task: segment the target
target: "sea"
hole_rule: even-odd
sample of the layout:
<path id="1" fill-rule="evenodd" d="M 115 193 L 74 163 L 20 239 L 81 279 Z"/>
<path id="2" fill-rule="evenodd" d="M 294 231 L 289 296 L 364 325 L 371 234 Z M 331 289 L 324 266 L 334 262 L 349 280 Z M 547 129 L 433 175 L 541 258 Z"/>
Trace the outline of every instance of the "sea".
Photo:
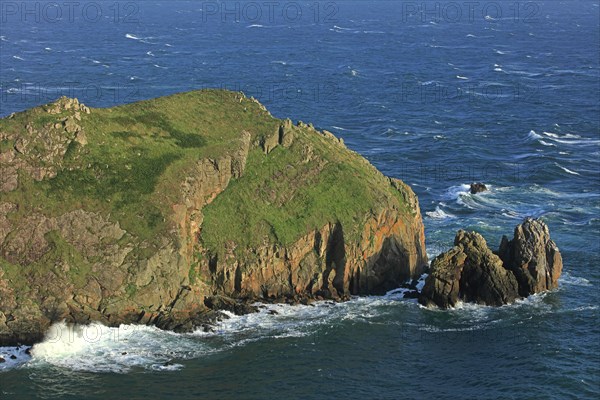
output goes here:
<path id="1" fill-rule="evenodd" d="M 277 117 L 310 122 L 343 138 L 347 146 L 363 155 L 385 174 L 405 180 L 419 196 L 430 259 L 451 247 L 458 228 L 481 232 L 493 249 L 527 216 L 544 219 L 562 254 L 565 265 L 558 289 L 496 308 L 465 303 L 446 311 L 423 308 L 398 289 L 381 296 L 356 297 L 345 303 L 319 302 L 311 306 L 267 305 L 259 313 L 225 319 L 210 333 L 177 334 L 146 326 L 124 325 L 119 327 L 54 325 L 45 340 L 27 353 L 25 347 L 0 348 L 0 399 L 599 399 L 600 395 L 600 9 L 599 0 L 547 1 L 342 1 L 41 1 L 0 1 L 0 116 L 50 102 L 62 95 L 76 98 L 92 107 L 106 107 L 195 89 L 218 88 L 240 91 L 259 100 Z M 470 182 L 483 182 L 490 190 L 473 196 L 468 192 Z"/>

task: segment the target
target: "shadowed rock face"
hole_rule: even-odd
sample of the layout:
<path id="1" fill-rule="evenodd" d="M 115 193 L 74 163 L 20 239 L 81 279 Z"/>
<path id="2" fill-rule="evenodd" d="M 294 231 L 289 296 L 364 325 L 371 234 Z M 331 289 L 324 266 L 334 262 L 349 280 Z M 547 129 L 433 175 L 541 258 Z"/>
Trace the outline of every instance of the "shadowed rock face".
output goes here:
<path id="1" fill-rule="evenodd" d="M 556 288 L 558 279 L 562 270 L 562 259 L 556 244 L 550 239 L 548 227 L 540 220 L 528 219 L 516 227 L 513 241 L 503 237 L 498 256 L 489 249 L 483 237 L 475 232 L 459 231 L 456 236 L 453 249 L 441 254 L 432 261 L 431 270 L 419 299 L 420 303 L 428 306 L 436 305 L 442 308 L 452 307 L 459 301 L 470 302 L 495 306 L 511 303 L 518 298 Z"/>
<path id="2" fill-rule="evenodd" d="M 299 302 L 316 298 L 345 299 L 354 294 L 380 294 L 422 274 L 427 264 L 423 225 L 416 195 L 404 182 L 386 177 L 360 155 L 346 148 L 334 135 L 305 124 L 273 118 L 260 103 L 237 92 L 206 90 L 179 94 L 108 109 L 89 108 L 67 98 L 0 119 L 0 170 L 0 215 L 0 345 L 38 342 L 52 323 L 61 320 L 78 323 L 97 321 L 113 327 L 123 323 L 153 324 L 165 329 L 188 331 L 217 319 L 221 309 L 242 313 L 254 310 L 248 304 L 256 300 Z"/>

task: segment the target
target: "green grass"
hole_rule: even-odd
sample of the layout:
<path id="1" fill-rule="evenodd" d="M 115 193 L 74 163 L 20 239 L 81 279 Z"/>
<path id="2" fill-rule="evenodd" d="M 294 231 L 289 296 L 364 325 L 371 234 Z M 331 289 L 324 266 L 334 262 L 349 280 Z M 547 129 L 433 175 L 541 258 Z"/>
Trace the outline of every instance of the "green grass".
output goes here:
<path id="1" fill-rule="evenodd" d="M 223 244 L 229 241 L 235 242 L 241 248 L 259 245 L 265 238 L 286 245 L 313 230 L 322 228 L 327 222 L 340 222 L 344 228 L 344 234 L 349 238 L 356 238 L 362 231 L 365 215 L 376 212 L 380 204 L 394 203 L 400 206 L 398 199 L 385 177 L 375 171 L 373 167 L 363 162 L 358 155 L 341 147 L 311 130 L 299 130 L 295 143 L 290 149 L 277 148 L 267 155 L 258 150 L 251 152 L 244 176 L 234 182 L 204 210 L 203 234 L 202 239 L 206 247 L 216 252 L 223 250 Z M 315 158 L 307 163 L 302 163 L 302 146 L 309 144 L 314 148 Z"/>
<path id="2" fill-rule="evenodd" d="M 259 105 L 247 99 L 240 101 L 239 93 L 209 90 L 179 94 L 106 109 L 93 109 L 90 115 L 81 113 L 82 121 L 77 123 L 83 128 L 88 140 L 86 147 L 71 142 L 61 163 L 62 169 L 55 178 L 36 182 L 21 173 L 20 188 L 6 195 L 6 200 L 20 204 L 22 213 L 36 211 L 51 216 L 56 216 L 77 208 L 102 212 L 120 223 L 123 228 L 141 239 L 153 239 L 168 228 L 168 219 L 172 204 L 179 202 L 182 179 L 200 159 L 219 156 L 235 146 L 242 131 L 247 130 L 257 137 L 273 130 L 280 123 L 260 109 Z M 53 125 L 67 116 L 69 112 L 53 115 L 46 113 L 41 106 L 0 120 L 0 129 L 9 134 L 23 134 L 25 125 L 30 122 L 38 129 Z M 7 150 L 14 145 L 13 141 L 5 140 L 0 143 L 0 149 Z M 30 156 L 34 163 L 37 158 L 35 153 Z M 34 150 L 42 154 L 44 148 Z"/>
<path id="3" fill-rule="evenodd" d="M 20 204 L 18 211 L 9 218 L 20 218 L 34 211 L 54 217 L 78 208 L 101 213 L 120 223 L 121 227 L 138 239 L 152 241 L 173 230 L 170 219 L 173 204 L 181 204 L 182 183 L 200 159 L 216 159 L 239 146 L 241 131 L 250 131 L 254 146 L 249 155 L 244 176 L 230 183 L 228 188 L 203 210 L 204 220 L 201 240 L 212 253 L 221 252 L 227 242 L 235 242 L 239 248 L 261 244 L 265 238 L 284 244 L 290 244 L 303 235 L 328 223 L 342 222 L 346 237 L 360 234 L 365 216 L 391 204 L 400 208 L 404 206 L 401 193 L 391 188 L 387 180 L 361 157 L 309 128 L 295 128 L 295 140 L 290 148 L 277 147 L 267 155 L 256 145 L 264 135 L 271 135 L 282 122 L 272 117 L 256 103 L 234 92 L 204 90 L 178 94 L 107 109 L 92 109 L 91 115 L 81 113 L 81 125 L 89 142 L 85 147 L 71 142 L 60 164 L 57 176 L 38 183 L 22 172 L 17 190 L 2 195 L 4 199 Z M 50 126 L 68 116 L 69 111 L 51 116 L 40 107 L 0 120 L 0 130 L 9 135 L 26 133 L 24 126 L 30 122 L 39 129 Z M 57 256 L 78 257 L 59 237 L 52 237 Z M 309 162 L 303 162 L 306 147 L 311 146 L 314 156 Z M 0 143 L 0 150 L 14 146 L 13 140 L 5 140 Z M 196 279 L 195 270 L 189 269 L 190 281 Z"/>

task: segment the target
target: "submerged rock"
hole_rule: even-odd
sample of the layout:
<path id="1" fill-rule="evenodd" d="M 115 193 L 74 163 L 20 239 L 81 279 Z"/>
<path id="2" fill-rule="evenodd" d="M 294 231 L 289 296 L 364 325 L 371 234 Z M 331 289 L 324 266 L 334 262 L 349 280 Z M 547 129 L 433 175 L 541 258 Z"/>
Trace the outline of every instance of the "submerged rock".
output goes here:
<path id="1" fill-rule="evenodd" d="M 514 239 L 510 241 L 504 236 L 497 256 L 488 247 L 484 238 L 478 233 L 461 231 L 457 233 L 453 249 L 441 254 L 432 261 L 430 273 L 418 301 L 427 306 L 435 305 L 442 308 L 453 307 L 460 301 L 496 306 L 512 303 L 519 298 L 555 288 L 562 269 L 562 260 L 556 244 L 550 239 L 548 227 L 540 220 L 527 219 L 515 229 Z"/>

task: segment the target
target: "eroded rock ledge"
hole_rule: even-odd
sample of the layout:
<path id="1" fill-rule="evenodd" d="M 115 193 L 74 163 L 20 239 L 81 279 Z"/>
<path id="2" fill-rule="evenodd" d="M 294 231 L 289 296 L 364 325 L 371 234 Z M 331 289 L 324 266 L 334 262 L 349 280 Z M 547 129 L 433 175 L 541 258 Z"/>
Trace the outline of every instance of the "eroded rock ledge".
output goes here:
<path id="1" fill-rule="evenodd" d="M 453 307 L 460 301 L 496 306 L 512 303 L 517 299 L 556 288 L 562 271 L 562 258 L 557 246 L 551 239 L 547 225 L 542 220 L 529 218 L 515 228 L 513 239 L 509 241 L 507 237 L 503 237 L 498 252 L 494 253 L 489 249 L 485 240 L 479 233 L 459 231 L 455 237 L 454 248 L 441 254 L 432 261 L 430 273 L 418 301 L 424 305 L 445 308 Z"/>

